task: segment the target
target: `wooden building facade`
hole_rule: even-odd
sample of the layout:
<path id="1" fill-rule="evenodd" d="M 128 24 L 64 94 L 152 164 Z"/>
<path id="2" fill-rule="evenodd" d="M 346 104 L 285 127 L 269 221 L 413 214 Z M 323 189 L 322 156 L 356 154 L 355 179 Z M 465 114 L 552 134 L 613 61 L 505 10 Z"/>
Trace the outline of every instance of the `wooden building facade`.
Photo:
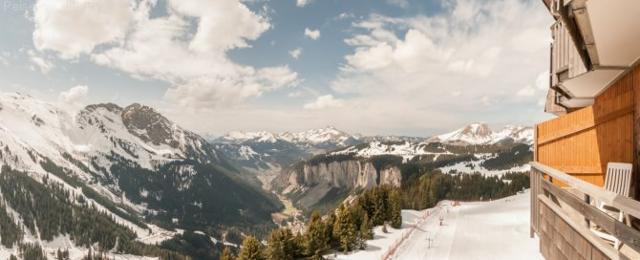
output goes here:
<path id="1" fill-rule="evenodd" d="M 545 110 L 559 117 L 536 125 L 534 142 L 535 150 L 531 173 L 531 235 L 540 237 L 540 252 L 547 259 L 640 259 L 640 201 L 640 166 L 640 37 L 640 1 L 628 0 L 542 0 L 556 22 L 550 28 L 553 41 L 551 46 L 549 89 Z M 626 196 L 602 189 L 606 178 L 607 166 L 611 161 L 633 164 L 632 195 Z M 604 203 L 623 212 L 630 221 L 621 221 L 599 209 L 596 203 Z M 599 230 L 622 242 L 622 248 L 616 248 L 609 242 L 596 234 L 593 230 Z"/>

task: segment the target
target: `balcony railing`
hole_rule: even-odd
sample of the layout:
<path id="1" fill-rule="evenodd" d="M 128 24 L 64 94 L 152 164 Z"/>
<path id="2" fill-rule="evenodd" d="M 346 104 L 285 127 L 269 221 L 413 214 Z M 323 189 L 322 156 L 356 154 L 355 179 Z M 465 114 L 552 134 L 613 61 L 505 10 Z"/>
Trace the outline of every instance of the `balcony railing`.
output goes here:
<path id="1" fill-rule="evenodd" d="M 621 210 L 625 213 L 636 218 L 640 218 L 640 202 L 605 190 L 599 187 L 537 162 L 532 162 L 530 178 L 531 184 L 531 233 L 533 237 L 534 231 L 540 238 L 540 249 L 543 256 L 548 259 L 640 259 L 640 232 L 622 222 L 618 221 L 593 205 L 591 201 L 599 201 Z M 596 226 L 620 240 L 624 245 L 621 250 L 617 250 L 604 240 L 594 234 L 591 230 Z"/>
<path id="2" fill-rule="evenodd" d="M 566 28 L 562 20 L 557 20 L 551 27 L 552 36 L 553 40 L 551 48 L 551 87 L 558 87 L 561 82 L 587 72 L 587 69 L 582 59 L 577 50 L 569 32 Z"/>

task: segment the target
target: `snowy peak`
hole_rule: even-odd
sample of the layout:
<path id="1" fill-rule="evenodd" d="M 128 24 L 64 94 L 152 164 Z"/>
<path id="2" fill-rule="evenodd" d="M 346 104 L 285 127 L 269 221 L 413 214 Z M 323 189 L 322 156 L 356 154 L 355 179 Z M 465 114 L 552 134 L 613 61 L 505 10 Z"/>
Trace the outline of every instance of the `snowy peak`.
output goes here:
<path id="1" fill-rule="evenodd" d="M 280 137 L 291 142 L 296 143 L 306 143 L 316 145 L 324 143 L 332 143 L 336 144 L 340 146 L 345 146 L 349 140 L 353 140 L 358 139 L 351 135 L 332 126 L 329 126 L 324 128 L 314 129 L 309 130 L 297 133 L 289 133 L 287 132 L 280 135 Z"/>
<path id="2" fill-rule="evenodd" d="M 533 139 L 533 131 L 531 127 L 519 126 L 506 126 L 499 131 L 495 132 L 486 124 L 482 123 L 473 123 L 449 133 L 436 136 L 429 139 L 429 141 L 436 142 L 441 142 L 450 144 L 469 145 L 493 144 L 508 140 L 515 142 L 526 143 L 531 143 Z"/>
<path id="3" fill-rule="evenodd" d="M 219 138 L 214 141 L 221 143 L 232 143 L 239 144 L 247 142 L 266 143 L 274 143 L 279 141 L 283 141 L 304 146 L 333 145 L 340 147 L 351 145 L 353 141 L 358 139 L 356 137 L 331 126 L 328 127 L 293 133 L 289 132 L 279 133 L 274 133 L 263 131 L 253 132 L 233 131 Z"/>
<path id="4" fill-rule="evenodd" d="M 483 144 L 491 142 L 492 135 L 493 133 L 490 128 L 486 124 L 480 123 L 473 123 L 449 133 L 443 134 L 435 137 L 433 140 L 448 143 L 476 144 Z"/>
<path id="5" fill-rule="evenodd" d="M 217 142 L 228 143 L 241 143 L 245 142 L 250 141 L 265 143 L 273 143 L 277 141 L 278 137 L 277 135 L 269 132 L 264 131 L 252 132 L 236 131 L 232 131 L 216 140 Z"/>
<path id="6" fill-rule="evenodd" d="M 202 146 L 198 136 L 181 128 L 154 110 L 153 108 L 135 103 L 125 108 L 122 113 L 122 120 L 130 133 L 145 141 L 157 146 L 162 144 L 167 145 L 173 148 L 180 148 L 184 149 L 189 143 L 195 145 Z"/>

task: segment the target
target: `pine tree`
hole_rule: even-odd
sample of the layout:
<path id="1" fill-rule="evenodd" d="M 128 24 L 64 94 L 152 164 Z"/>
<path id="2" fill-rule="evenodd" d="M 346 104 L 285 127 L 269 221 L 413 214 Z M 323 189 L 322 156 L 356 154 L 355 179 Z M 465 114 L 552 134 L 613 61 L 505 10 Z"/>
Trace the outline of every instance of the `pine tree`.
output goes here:
<path id="1" fill-rule="evenodd" d="M 247 236 L 243 241 L 242 247 L 239 255 L 237 259 L 240 260 L 265 260 L 267 259 L 264 254 L 264 247 L 255 237 L 251 236 Z"/>
<path id="2" fill-rule="evenodd" d="M 221 257 L 220 255 L 220 260 L 234 260 L 234 257 L 229 247 L 225 247 L 223 251 Z"/>
<path id="3" fill-rule="evenodd" d="M 336 219 L 336 217 L 334 213 L 330 214 L 329 214 L 323 222 L 324 224 L 324 236 L 326 240 L 326 245 L 331 248 L 338 246 L 339 244 L 337 243 L 338 239 L 333 236 L 333 230 Z"/>
<path id="4" fill-rule="evenodd" d="M 401 207 L 401 200 L 399 190 L 395 189 L 394 189 L 390 191 L 389 198 L 390 217 L 391 225 L 394 228 L 400 228 L 402 224 Z"/>
<path id="5" fill-rule="evenodd" d="M 351 210 L 347 209 L 344 204 L 340 206 L 337 212 L 336 220 L 334 225 L 333 234 L 334 237 L 338 238 L 339 246 L 342 251 L 347 252 L 353 249 L 357 241 L 357 233 L 355 225 L 355 219 L 352 217 Z"/>
<path id="6" fill-rule="evenodd" d="M 373 239 L 374 237 L 373 231 L 372 229 L 373 227 L 370 221 L 367 213 L 365 212 L 362 223 L 361 222 L 360 229 L 360 233 L 361 237 L 365 240 Z"/>
<path id="7" fill-rule="evenodd" d="M 295 257 L 295 245 L 294 238 L 290 230 L 282 228 L 273 230 L 269 236 L 268 240 L 268 244 L 266 252 L 267 258 L 270 259 L 293 260 Z"/>
<path id="8" fill-rule="evenodd" d="M 372 214 L 371 219 L 375 226 L 376 225 L 380 225 L 384 223 L 385 219 L 386 211 L 385 205 L 384 199 L 385 201 L 384 195 L 381 189 L 379 188 L 373 188 L 375 189 L 371 190 L 372 194 L 373 211 Z"/>
<path id="9" fill-rule="evenodd" d="M 321 257 L 323 252 L 328 249 L 327 238 L 326 238 L 324 225 L 321 219 L 320 212 L 314 211 L 309 222 L 307 230 L 305 234 L 305 243 L 306 253 L 310 256 L 316 257 Z"/>

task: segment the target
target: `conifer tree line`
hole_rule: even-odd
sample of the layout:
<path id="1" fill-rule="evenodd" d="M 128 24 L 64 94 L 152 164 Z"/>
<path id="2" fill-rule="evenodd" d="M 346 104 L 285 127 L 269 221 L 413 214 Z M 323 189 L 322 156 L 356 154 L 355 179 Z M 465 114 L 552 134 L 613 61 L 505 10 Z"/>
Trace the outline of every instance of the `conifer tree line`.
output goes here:
<path id="1" fill-rule="evenodd" d="M 514 195 L 518 192 L 528 188 L 530 184 L 528 175 L 524 173 L 507 173 L 501 176 L 485 176 L 479 173 L 469 174 L 445 174 L 438 172 L 434 172 L 425 174 L 419 177 L 407 181 L 403 184 L 402 195 L 402 204 L 403 208 L 420 210 L 433 207 L 442 200 L 483 201 L 492 200 Z"/>
<path id="2" fill-rule="evenodd" d="M 128 228 L 117 223 L 114 217 L 100 210 L 80 197 L 73 195 L 60 184 L 52 181 L 46 176 L 39 182 L 33 179 L 23 172 L 16 171 L 5 165 L 2 168 L 0 176 L 0 193 L 6 204 L 0 202 L 0 244 L 5 247 L 10 248 L 17 246 L 24 259 L 46 259 L 40 257 L 42 250 L 38 244 L 23 243 L 23 235 L 27 230 L 32 234 L 38 234 L 42 240 L 51 241 L 57 236 L 66 235 L 78 246 L 87 248 L 91 246 L 100 250 L 96 254 L 109 251 L 139 255 L 160 256 L 164 259 L 183 259 L 181 255 L 172 252 L 155 246 L 143 244 L 135 240 L 136 234 Z M 20 216 L 20 222 L 8 213 L 8 206 Z M 22 230 L 18 223 L 22 223 L 26 230 Z M 61 250 L 60 255 L 63 259 L 65 254 Z"/>
<path id="3" fill-rule="evenodd" d="M 318 211 L 314 211 L 307 223 L 305 232 L 296 234 L 287 228 L 281 228 L 273 230 L 268 237 L 265 246 L 253 236 L 249 236 L 244 239 L 239 255 L 235 256 L 229 248 L 225 248 L 221 256 L 220 260 L 259 260 L 276 259 L 281 260 L 304 259 L 322 259 L 322 256 L 333 251 L 347 252 L 366 248 L 366 241 L 373 238 L 373 226 L 388 225 L 399 229 L 402 223 L 401 210 L 401 191 L 397 188 L 384 185 L 365 191 L 351 202 L 341 204 L 338 209 L 322 217 Z"/>

